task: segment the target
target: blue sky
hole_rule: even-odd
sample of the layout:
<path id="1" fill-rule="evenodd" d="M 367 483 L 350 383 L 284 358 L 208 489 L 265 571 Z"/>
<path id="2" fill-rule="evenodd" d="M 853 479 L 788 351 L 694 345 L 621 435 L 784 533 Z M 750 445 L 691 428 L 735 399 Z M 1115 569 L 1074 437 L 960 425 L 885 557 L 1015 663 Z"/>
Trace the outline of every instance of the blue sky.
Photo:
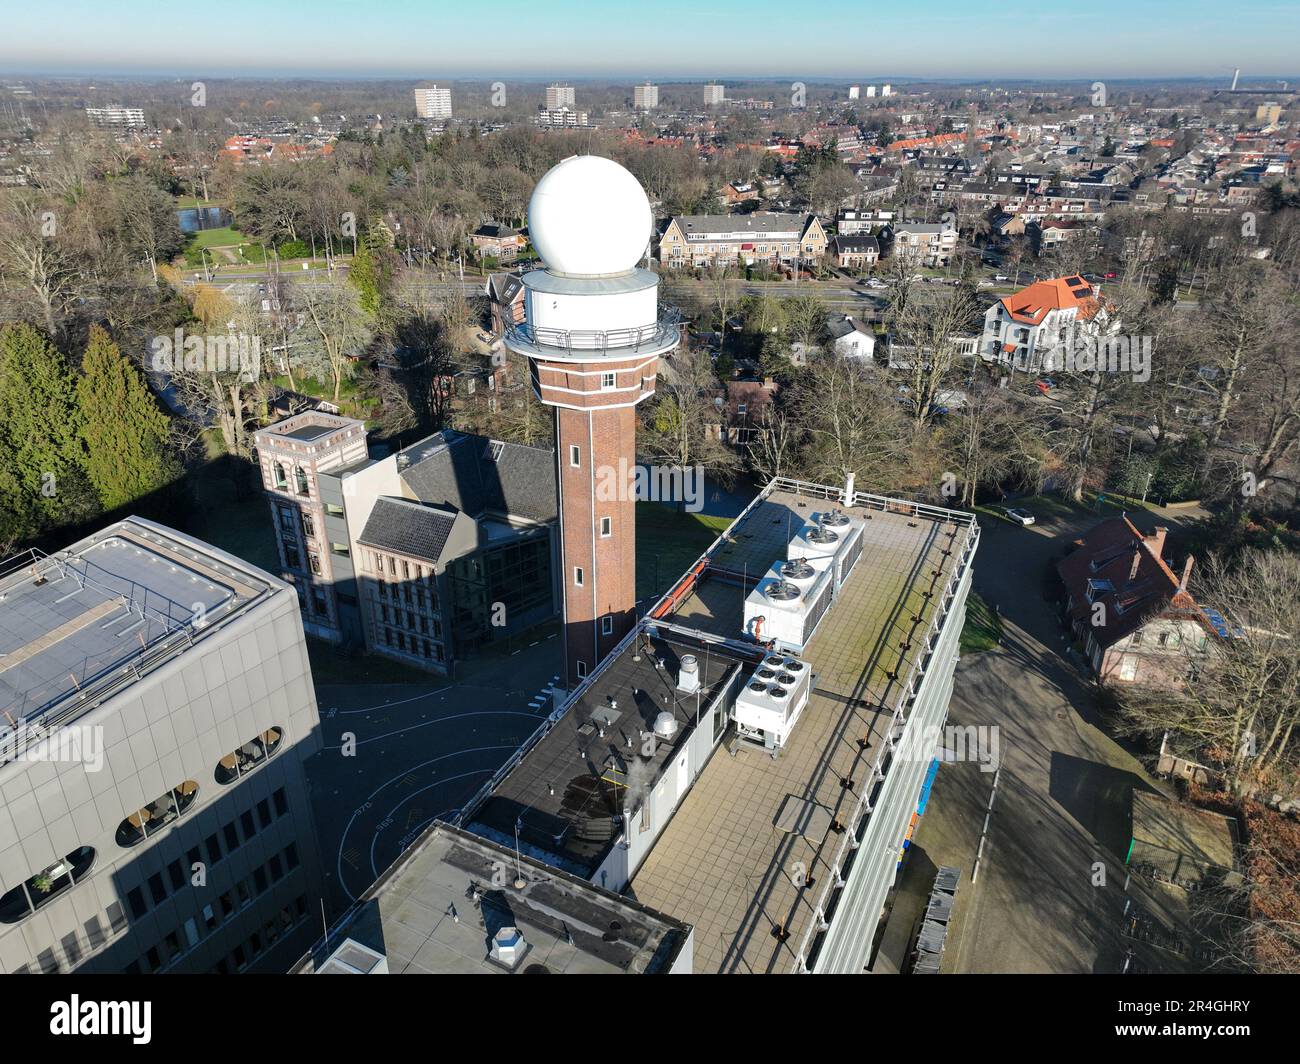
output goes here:
<path id="1" fill-rule="evenodd" d="M 1300 67 L 1300 5 L 1291 0 L 1095 0 L 1029 5 L 1007 0 L 875 0 L 528 0 L 226 0 L 214 6 L 152 0 L 59 0 L 43 3 L 10 1 L 5 12 L 0 71 L 23 73 L 128 73 L 209 76 L 251 74 L 421 77 L 425 78 L 598 77 L 827 76 L 866 81 L 888 77 L 1092 78 L 1193 76 L 1230 77 L 1235 66 L 1254 76 L 1285 76 Z"/>

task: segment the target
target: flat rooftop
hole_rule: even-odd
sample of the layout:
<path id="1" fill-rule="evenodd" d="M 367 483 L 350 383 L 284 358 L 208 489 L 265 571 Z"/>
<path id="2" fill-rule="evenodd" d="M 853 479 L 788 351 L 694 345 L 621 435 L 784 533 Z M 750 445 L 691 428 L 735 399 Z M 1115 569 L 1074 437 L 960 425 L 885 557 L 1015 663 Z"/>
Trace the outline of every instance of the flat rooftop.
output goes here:
<path id="1" fill-rule="evenodd" d="M 670 638 L 652 637 L 643 633 L 630 648 L 609 662 L 580 692 L 579 698 L 473 813 L 473 830 L 488 838 L 513 848 L 517 824 L 522 850 L 579 876 L 592 877 L 609 852 L 622 829 L 623 808 L 634 809 L 694 728 L 696 711 L 706 709 L 734 672 L 743 667 L 734 658 L 707 652 L 702 646 Z M 698 695 L 676 691 L 677 664 L 685 653 L 697 656 L 702 687 Z M 670 710 L 678 726 L 672 739 L 656 739 L 651 757 L 643 757 L 643 736 L 653 731 L 659 713 Z"/>
<path id="2" fill-rule="evenodd" d="M 311 972 L 348 938 L 386 956 L 391 974 L 508 974 L 488 956 L 492 938 L 501 927 L 518 927 L 530 949 L 513 972 L 524 974 L 637 974 L 669 971 L 689 937 L 690 928 L 677 920 L 525 856 L 517 861 L 513 851 L 444 823 L 436 823 L 358 902 L 347 917 L 330 930 L 329 952 L 320 946 L 294 968 L 295 973 Z"/>
<path id="3" fill-rule="evenodd" d="M 942 592 L 960 558 L 970 519 L 958 522 L 912 513 L 854 506 L 844 511 L 865 521 L 863 552 L 841 593 L 802 655 L 813 670 L 813 693 L 788 742 L 775 760 L 754 746 L 728 738 L 708 763 L 629 885 L 630 896 L 695 925 L 694 968 L 702 973 L 790 972 L 829 873 L 829 865 L 863 789 L 872 787 L 871 770 L 911 666 L 924 654 L 923 637 Z M 713 558 L 719 568 L 752 574 L 750 584 L 708 578 L 680 603 L 671 620 L 735 639 L 741 631 L 745 589 L 777 559 L 810 516 L 837 503 L 775 490 L 732 526 Z"/>
<path id="4" fill-rule="evenodd" d="M 94 706 L 107 690 L 115 692 L 138 677 L 131 671 L 179 652 L 200 636 L 207 626 L 222 621 L 269 593 L 274 585 L 222 554 L 150 522 L 128 518 L 52 556 L 30 551 L 0 566 L 0 726 L 7 727 L 44 717 L 50 722 L 70 719 L 69 713 Z"/>

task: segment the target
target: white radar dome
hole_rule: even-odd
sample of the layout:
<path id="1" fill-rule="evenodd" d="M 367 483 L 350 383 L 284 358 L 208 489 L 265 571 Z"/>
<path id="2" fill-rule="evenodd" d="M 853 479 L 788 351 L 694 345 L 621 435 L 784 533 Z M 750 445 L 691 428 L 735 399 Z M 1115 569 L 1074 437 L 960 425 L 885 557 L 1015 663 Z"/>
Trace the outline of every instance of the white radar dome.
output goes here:
<path id="1" fill-rule="evenodd" d="M 647 250 L 654 221 L 648 199 L 638 180 L 620 164 L 599 156 L 573 156 L 561 162 L 546 173 L 535 186 L 528 208 L 529 235 L 542 261 L 551 272 L 580 276 L 619 274 L 635 268 Z"/>

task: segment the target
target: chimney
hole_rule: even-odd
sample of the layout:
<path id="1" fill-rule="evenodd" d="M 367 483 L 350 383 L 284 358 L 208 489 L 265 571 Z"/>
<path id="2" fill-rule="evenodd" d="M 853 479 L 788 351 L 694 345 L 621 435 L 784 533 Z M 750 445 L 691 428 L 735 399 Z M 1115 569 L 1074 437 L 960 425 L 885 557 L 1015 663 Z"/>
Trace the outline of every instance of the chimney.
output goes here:
<path id="1" fill-rule="evenodd" d="M 1163 550 L 1168 529 L 1163 526 L 1159 526 L 1154 529 L 1152 534 L 1146 537 L 1146 541 L 1151 547 L 1153 554 L 1158 558 L 1163 556 Z"/>
<path id="2" fill-rule="evenodd" d="M 1194 560 L 1194 556 L 1189 554 L 1185 561 L 1179 585 L 1178 592 L 1186 592 L 1191 572 L 1193 568 Z"/>
<path id="3" fill-rule="evenodd" d="M 854 506 L 855 491 L 854 489 L 855 475 L 853 471 L 847 473 L 843 497 L 843 505 L 847 508 Z"/>
<path id="4" fill-rule="evenodd" d="M 1136 580 L 1141 560 L 1141 549 L 1135 547 L 1133 554 L 1131 566 L 1128 580 L 1131 584 Z"/>

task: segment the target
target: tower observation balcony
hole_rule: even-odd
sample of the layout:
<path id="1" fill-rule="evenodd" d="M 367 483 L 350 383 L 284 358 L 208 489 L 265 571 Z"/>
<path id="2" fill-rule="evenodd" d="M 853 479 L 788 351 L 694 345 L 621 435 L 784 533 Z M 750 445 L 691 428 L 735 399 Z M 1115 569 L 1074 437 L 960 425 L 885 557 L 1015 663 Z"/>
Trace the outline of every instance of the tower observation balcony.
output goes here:
<path id="1" fill-rule="evenodd" d="M 660 354 L 675 347 L 680 339 L 681 313 L 658 302 L 658 277 L 647 270 L 635 269 L 622 274 L 606 276 L 570 276 L 537 269 L 522 276 L 526 292 L 525 321 L 507 325 L 505 344 L 516 353 L 535 359 L 582 362 L 625 359 Z"/>

